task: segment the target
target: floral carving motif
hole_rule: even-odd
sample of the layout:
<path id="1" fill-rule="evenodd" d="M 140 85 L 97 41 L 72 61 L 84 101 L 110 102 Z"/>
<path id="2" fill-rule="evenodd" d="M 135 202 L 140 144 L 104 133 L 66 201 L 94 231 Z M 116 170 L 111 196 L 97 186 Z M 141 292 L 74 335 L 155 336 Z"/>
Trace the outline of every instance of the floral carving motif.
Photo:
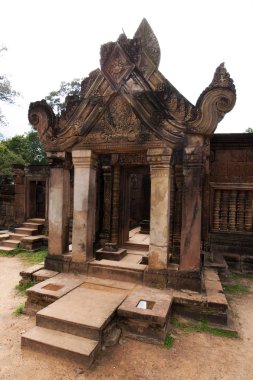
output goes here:
<path id="1" fill-rule="evenodd" d="M 111 102 L 102 116 L 98 122 L 97 125 L 85 139 L 84 143 L 91 143 L 95 140 L 99 141 L 103 143 L 114 142 L 133 142 L 140 141 L 144 142 L 151 139 L 152 137 L 148 130 L 142 126 L 140 121 L 135 114 L 132 109 L 132 108 L 124 98 L 120 96 L 116 96 L 112 102 Z"/>

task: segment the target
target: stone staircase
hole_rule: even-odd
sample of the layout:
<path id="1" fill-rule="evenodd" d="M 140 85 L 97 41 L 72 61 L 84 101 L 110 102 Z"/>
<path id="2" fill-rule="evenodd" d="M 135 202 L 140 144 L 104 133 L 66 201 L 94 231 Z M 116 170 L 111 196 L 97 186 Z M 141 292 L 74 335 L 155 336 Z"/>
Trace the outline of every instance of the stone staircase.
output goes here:
<path id="1" fill-rule="evenodd" d="M 104 339 L 107 328 L 114 317 L 118 306 L 122 303 L 126 296 L 125 292 L 119 292 L 103 291 L 80 286 L 40 311 L 36 315 L 36 326 L 21 336 L 21 346 L 53 355 L 57 355 L 78 362 L 83 365 L 90 366 L 104 343 Z"/>
<path id="2" fill-rule="evenodd" d="M 25 249 L 31 250 L 35 249 L 39 246 L 43 245 L 43 242 L 46 237 L 42 234 L 44 227 L 45 219 L 33 218 L 35 219 L 29 219 L 25 222 L 19 227 L 14 230 L 15 232 L 8 231 L 7 233 L 0 235 L 0 251 L 4 251 L 6 252 L 11 251 L 17 248 L 20 243 Z"/>

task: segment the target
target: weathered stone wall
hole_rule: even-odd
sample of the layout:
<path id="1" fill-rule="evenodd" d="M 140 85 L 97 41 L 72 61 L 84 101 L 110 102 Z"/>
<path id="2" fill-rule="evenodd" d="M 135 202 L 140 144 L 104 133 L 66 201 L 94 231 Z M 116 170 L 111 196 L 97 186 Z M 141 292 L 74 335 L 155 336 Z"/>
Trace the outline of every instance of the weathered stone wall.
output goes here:
<path id="1" fill-rule="evenodd" d="M 15 189 L 13 177 L 10 176 L 0 175 L 0 228 L 8 228 L 10 225 L 14 223 L 14 191 Z"/>
<path id="2" fill-rule="evenodd" d="M 231 183 L 253 183 L 253 134 L 247 133 L 243 133 L 241 134 L 215 134 L 211 140 L 210 175 L 210 182 Z"/>
<path id="3" fill-rule="evenodd" d="M 229 264 L 235 269 L 241 271 L 253 271 L 253 148 L 253 134 L 244 133 L 242 134 L 215 134 L 211 140 L 210 159 L 209 203 L 208 201 L 209 208 L 209 220 L 203 222 L 209 224 L 209 228 L 211 245 L 211 250 L 215 253 L 223 254 Z"/>

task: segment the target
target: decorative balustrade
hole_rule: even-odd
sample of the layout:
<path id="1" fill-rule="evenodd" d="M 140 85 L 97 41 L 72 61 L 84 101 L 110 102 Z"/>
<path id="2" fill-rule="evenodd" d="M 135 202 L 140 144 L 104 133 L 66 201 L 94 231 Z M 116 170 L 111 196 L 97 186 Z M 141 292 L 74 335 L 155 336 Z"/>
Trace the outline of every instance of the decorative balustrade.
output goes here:
<path id="1" fill-rule="evenodd" d="M 242 232 L 253 232 L 253 189 L 241 187 L 237 189 L 233 188 L 227 189 L 217 185 L 216 189 L 213 185 L 212 197 L 212 201 L 211 205 L 212 209 L 211 215 L 212 219 L 211 224 L 213 232 L 231 232 L 235 231 Z"/>

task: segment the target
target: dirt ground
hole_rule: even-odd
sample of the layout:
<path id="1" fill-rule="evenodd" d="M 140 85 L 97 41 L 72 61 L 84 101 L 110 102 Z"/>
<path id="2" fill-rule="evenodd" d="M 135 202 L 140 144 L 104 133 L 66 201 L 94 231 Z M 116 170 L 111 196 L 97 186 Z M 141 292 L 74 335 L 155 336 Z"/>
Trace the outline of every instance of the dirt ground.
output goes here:
<path id="1" fill-rule="evenodd" d="M 19 272 L 27 265 L 16 257 L 9 258 L 0 256 L 0 379 L 29 380 L 61 380 L 84 379 L 93 380 L 98 379 L 161 380 L 165 379 L 178 380 L 253 380 L 253 297 L 251 293 L 234 299 L 233 307 L 237 316 L 236 320 L 241 339 L 232 339 L 221 337 L 217 337 L 204 333 L 187 333 L 179 331 L 175 332 L 175 345 L 170 349 L 131 340 L 123 340 L 120 345 L 109 348 L 102 352 L 91 368 L 81 373 L 80 366 L 45 354 L 22 350 L 20 346 L 20 338 L 22 333 L 35 325 L 35 318 L 22 315 L 18 317 L 13 316 L 12 312 L 20 303 L 24 303 L 25 298 L 16 294 L 14 288 L 20 279 Z"/>

